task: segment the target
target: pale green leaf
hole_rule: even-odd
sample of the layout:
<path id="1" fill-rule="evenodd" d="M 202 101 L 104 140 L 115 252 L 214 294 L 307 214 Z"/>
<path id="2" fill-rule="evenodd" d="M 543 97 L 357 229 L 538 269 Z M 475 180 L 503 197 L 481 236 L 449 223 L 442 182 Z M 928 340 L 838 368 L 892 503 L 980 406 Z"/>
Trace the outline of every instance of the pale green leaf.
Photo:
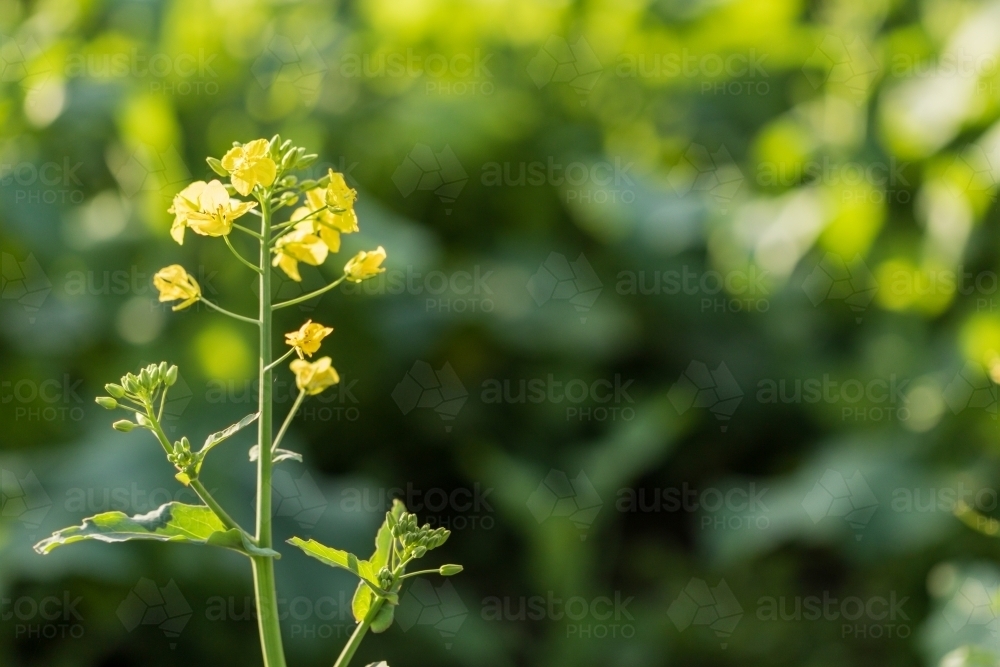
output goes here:
<path id="1" fill-rule="evenodd" d="M 394 605 L 383 603 L 375 615 L 370 627 L 373 633 L 381 633 L 388 629 L 392 624 L 394 616 Z"/>
<path id="2" fill-rule="evenodd" d="M 254 422 L 258 417 L 260 413 L 251 413 L 237 423 L 232 425 L 221 431 L 209 435 L 200 451 L 203 456 L 205 454 L 218 444 L 232 436 L 239 431 Z"/>
<path id="3" fill-rule="evenodd" d="M 275 463 L 279 463 L 288 460 L 294 460 L 299 462 L 303 461 L 302 455 L 293 451 L 280 448 L 273 451 L 272 462 Z M 251 462 L 257 462 L 259 455 L 259 445 L 254 445 L 249 452 L 249 457 Z"/>
<path id="4" fill-rule="evenodd" d="M 359 584 L 352 601 L 352 612 L 356 621 L 360 623 L 365 619 L 375 598 L 374 594 L 368 586 L 362 581 Z"/>
<path id="5" fill-rule="evenodd" d="M 238 529 L 228 529 L 209 507 L 170 502 L 147 514 L 130 517 L 121 512 L 107 512 L 85 519 L 82 525 L 65 528 L 35 545 L 34 549 L 41 554 L 47 554 L 58 547 L 87 540 L 115 543 L 136 540 L 147 540 L 211 545 L 232 549 L 247 555 L 273 557 L 279 556 L 276 551 L 256 547 Z"/>

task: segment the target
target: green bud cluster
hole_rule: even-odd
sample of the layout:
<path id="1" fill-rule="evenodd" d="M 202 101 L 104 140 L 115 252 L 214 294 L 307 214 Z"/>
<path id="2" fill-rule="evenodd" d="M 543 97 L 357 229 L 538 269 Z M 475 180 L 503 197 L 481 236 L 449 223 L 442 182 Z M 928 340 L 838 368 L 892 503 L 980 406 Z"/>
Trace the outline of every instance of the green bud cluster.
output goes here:
<path id="1" fill-rule="evenodd" d="M 389 511 L 386 516 L 386 520 L 391 530 L 393 537 L 397 539 L 402 546 L 404 557 L 422 558 L 429 551 L 443 545 L 450 536 L 450 531 L 443 528 L 432 528 L 428 523 L 418 527 L 416 514 L 404 512 L 397 518 Z"/>
<path id="2" fill-rule="evenodd" d="M 195 454 L 192 452 L 190 443 L 187 437 L 182 437 L 181 440 L 174 442 L 173 447 L 173 451 L 167 456 L 168 460 L 180 470 L 184 470 L 190 467 L 195 461 Z"/>
<path id="3" fill-rule="evenodd" d="M 125 406 L 119 401 L 127 401 L 138 407 L 145 408 L 150 405 L 160 392 L 175 384 L 178 378 L 178 369 L 176 365 L 168 365 L 166 361 L 146 366 L 137 373 L 129 373 L 122 377 L 119 383 L 109 383 L 104 386 L 109 396 L 99 396 L 94 401 L 103 408 L 110 410 Z M 127 433 L 137 427 L 152 427 L 152 422 L 140 412 L 135 423 L 127 419 L 114 422 L 113 429 Z"/>

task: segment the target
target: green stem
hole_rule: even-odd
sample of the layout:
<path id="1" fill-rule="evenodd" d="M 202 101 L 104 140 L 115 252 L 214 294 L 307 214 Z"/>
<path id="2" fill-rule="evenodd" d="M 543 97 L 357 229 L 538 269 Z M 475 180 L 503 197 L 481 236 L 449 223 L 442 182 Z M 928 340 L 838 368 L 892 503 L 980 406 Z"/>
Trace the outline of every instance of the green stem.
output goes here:
<path id="1" fill-rule="evenodd" d="M 193 479 L 189 482 L 191 487 L 199 497 L 219 518 L 228 529 L 236 529 L 245 534 L 245 532 L 239 524 L 233 519 L 228 514 L 211 494 L 207 488 L 197 479 Z"/>
<path id="2" fill-rule="evenodd" d="M 273 455 L 273 451 L 277 449 L 285 433 L 293 420 L 295 415 L 302 403 L 306 395 L 304 391 L 300 391 L 300 392 L 282 425 L 276 437 L 272 446 L 272 457 Z"/>
<path id="3" fill-rule="evenodd" d="M 163 431 L 158 420 L 153 414 L 153 410 L 152 405 L 147 403 L 145 406 L 146 411 L 145 416 L 149 419 L 152 424 L 152 431 L 168 456 L 173 453 L 173 448 L 170 443 L 169 439 Z"/>
<path id="4" fill-rule="evenodd" d="M 228 247 L 231 251 L 237 258 L 241 262 L 252 270 L 258 273 L 261 271 L 258 267 L 247 260 L 236 250 L 232 244 L 227 236 L 223 236 L 224 240 Z"/>
<path id="5" fill-rule="evenodd" d="M 336 287 L 344 281 L 347 277 L 346 274 L 326 286 L 310 293 L 293 299 L 276 304 L 271 308 L 275 310 L 293 305 L 306 301 L 322 294 Z"/>
<path id="6" fill-rule="evenodd" d="M 256 492 L 257 496 L 256 541 L 261 548 L 269 549 L 273 546 L 272 523 L 272 457 L 266 454 L 271 451 L 272 433 L 272 372 L 270 368 L 272 357 L 271 347 L 272 325 L 270 253 L 268 248 L 271 222 L 270 193 L 264 190 L 259 198 L 261 205 L 261 223 L 259 297 L 259 402 L 258 439 L 259 449 Z M 285 667 L 277 598 L 273 558 L 256 557 L 252 558 L 258 624 L 265 667 Z"/>
<path id="7" fill-rule="evenodd" d="M 429 574 L 439 574 L 440 570 L 438 569 L 428 569 L 405 574 L 397 578 L 401 580 L 417 576 Z"/>
<path id="8" fill-rule="evenodd" d="M 164 385 L 161 395 L 160 400 L 159 408 L 157 414 L 157 421 L 161 421 L 163 413 L 164 410 L 166 397 L 169 390 L 168 386 Z"/>
<path id="9" fill-rule="evenodd" d="M 273 362 L 268 366 L 268 370 L 275 368 L 278 365 L 285 360 L 295 352 L 295 348 L 293 347 L 281 357 Z"/>
<path id="10" fill-rule="evenodd" d="M 362 622 L 358 624 L 348 642 L 345 646 L 333 667 L 347 667 L 361 643 L 376 615 L 384 602 L 382 598 L 376 598 L 372 603 L 372 605 Z"/>
<path id="11" fill-rule="evenodd" d="M 233 313 L 201 297 L 200 301 L 211 308 L 219 312 L 235 319 L 254 324 L 261 324 L 258 320 Z"/>
<path id="12" fill-rule="evenodd" d="M 250 235 L 259 240 L 262 238 L 260 234 L 248 228 L 238 224 L 234 223 L 233 227 L 249 235 Z"/>

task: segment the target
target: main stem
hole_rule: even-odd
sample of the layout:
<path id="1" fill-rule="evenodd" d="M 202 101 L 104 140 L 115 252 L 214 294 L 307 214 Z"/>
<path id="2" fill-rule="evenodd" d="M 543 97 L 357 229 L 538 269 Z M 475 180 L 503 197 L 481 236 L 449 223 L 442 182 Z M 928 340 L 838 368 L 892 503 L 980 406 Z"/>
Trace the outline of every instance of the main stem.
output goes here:
<path id="1" fill-rule="evenodd" d="M 272 461 L 271 451 L 272 433 L 272 370 L 270 366 L 272 358 L 271 346 L 272 322 L 270 253 L 269 249 L 271 216 L 270 192 L 265 192 L 261 199 L 261 223 L 259 297 L 259 402 L 258 441 L 260 454 L 258 458 L 256 536 L 258 546 L 269 549 L 273 547 L 271 496 Z M 277 600 L 273 558 L 256 557 L 252 559 L 259 630 L 265 667 L 285 667 Z"/>
<path id="2" fill-rule="evenodd" d="M 384 601 L 382 598 L 375 598 L 365 618 L 357 625 L 348 642 L 345 646 L 333 667 L 347 667 L 365 636 L 373 621 Z"/>

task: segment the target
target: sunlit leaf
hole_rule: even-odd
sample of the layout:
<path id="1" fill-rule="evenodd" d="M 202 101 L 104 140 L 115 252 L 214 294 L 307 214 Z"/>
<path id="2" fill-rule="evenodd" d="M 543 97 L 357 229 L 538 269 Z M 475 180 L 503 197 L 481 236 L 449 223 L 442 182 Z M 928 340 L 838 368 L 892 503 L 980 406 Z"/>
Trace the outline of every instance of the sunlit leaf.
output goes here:
<path id="1" fill-rule="evenodd" d="M 290 460 L 301 462 L 303 461 L 302 455 L 293 451 L 279 448 L 273 451 L 272 462 L 275 463 L 279 463 L 283 461 Z M 254 445 L 249 452 L 249 457 L 251 462 L 257 462 L 259 455 L 259 445 Z"/>
<path id="2" fill-rule="evenodd" d="M 201 454 L 204 454 L 223 441 L 229 438 L 242 429 L 254 422 L 258 417 L 260 413 L 253 413 L 248 415 L 238 422 L 221 431 L 209 435 L 200 451 Z"/>
<path id="3" fill-rule="evenodd" d="M 115 543 L 136 540 L 145 540 L 212 545 L 231 549 L 247 555 L 277 557 L 277 551 L 256 547 L 238 529 L 228 529 L 209 507 L 170 502 L 147 514 L 130 517 L 118 511 L 104 513 L 85 519 L 82 525 L 69 527 L 56 532 L 50 537 L 38 543 L 34 548 L 39 554 L 47 554 L 58 547 L 87 540 Z"/>

